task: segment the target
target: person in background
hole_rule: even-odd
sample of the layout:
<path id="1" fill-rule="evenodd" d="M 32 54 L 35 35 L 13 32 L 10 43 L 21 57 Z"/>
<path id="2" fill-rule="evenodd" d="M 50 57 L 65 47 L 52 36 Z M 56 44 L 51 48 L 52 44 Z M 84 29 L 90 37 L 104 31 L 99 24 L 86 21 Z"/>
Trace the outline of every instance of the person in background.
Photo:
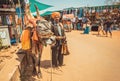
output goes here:
<path id="1" fill-rule="evenodd" d="M 110 34 L 110 37 L 112 37 L 112 29 L 111 31 L 112 25 L 113 24 L 110 20 L 110 19 L 109 17 L 105 23 L 106 27 L 105 29 L 106 35 L 107 38 L 108 36 L 108 30 Z"/>
<path id="2" fill-rule="evenodd" d="M 32 49 L 31 38 L 31 32 L 32 28 L 29 26 L 25 28 L 22 33 L 20 38 L 22 49 L 23 50 L 25 51 L 26 55 L 25 54 L 27 65 L 30 65 L 29 61 L 30 57 L 31 47 Z"/>
<path id="3" fill-rule="evenodd" d="M 78 30 L 78 27 L 79 19 L 80 18 L 76 17 L 76 22 L 75 20 L 76 26 L 76 28 L 74 29 Z"/>
<path id="4" fill-rule="evenodd" d="M 84 34 L 89 34 L 91 26 L 91 21 L 89 21 L 91 20 L 87 21 L 86 27 L 84 31 Z"/>
<path id="5" fill-rule="evenodd" d="M 11 38 L 11 42 L 12 46 L 14 44 L 16 44 L 16 39 L 14 33 Z"/>
<path id="6" fill-rule="evenodd" d="M 61 21 L 63 22 L 62 23 L 65 31 L 67 31 L 67 20 L 65 19 Z"/>
<path id="7" fill-rule="evenodd" d="M 102 19 L 98 20 L 100 21 L 98 27 L 98 35 L 100 35 L 100 31 L 102 31 L 103 35 L 105 35 L 104 30 L 104 26 L 103 25 L 104 23 Z"/>
<path id="8" fill-rule="evenodd" d="M 17 43 L 21 42 L 20 41 L 20 37 L 22 33 L 21 20 L 19 17 L 18 20 L 16 24 L 16 25 L 17 37 L 16 35 L 17 39 Z"/>
<path id="9" fill-rule="evenodd" d="M 73 30 L 75 30 L 76 26 L 76 18 L 74 18 L 76 17 L 72 18 L 71 22 L 72 20 Z"/>
<path id="10" fill-rule="evenodd" d="M 66 23 L 67 23 L 67 26 L 68 32 L 71 32 L 72 28 L 72 23 L 70 19 L 68 19 Z"/>
<path id="11" fill-rule="evenodd" d="M 82 26 L 83 30 L 86 28 L 87 22 L 88 21 L 86 16 L 85 15 L 82 19 Z"/>

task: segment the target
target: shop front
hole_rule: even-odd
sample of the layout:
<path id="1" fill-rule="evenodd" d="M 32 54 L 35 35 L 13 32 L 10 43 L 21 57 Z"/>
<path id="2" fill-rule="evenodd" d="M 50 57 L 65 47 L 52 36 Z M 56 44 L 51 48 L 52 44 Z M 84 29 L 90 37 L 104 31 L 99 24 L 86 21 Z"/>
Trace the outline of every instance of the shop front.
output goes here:
<path id="1" fill-rule="evenodd" d="M 11 42 L 10 40 L 13 36 L 13 30 L 15 27 L 15 23 L 16 25 L 15 20 L 15 9 L 13 8 L 0 8 L 0 37 L 2 40 L 2 45 L 5 46 L 10 46 L 11 45 L 10 41 Z"/>

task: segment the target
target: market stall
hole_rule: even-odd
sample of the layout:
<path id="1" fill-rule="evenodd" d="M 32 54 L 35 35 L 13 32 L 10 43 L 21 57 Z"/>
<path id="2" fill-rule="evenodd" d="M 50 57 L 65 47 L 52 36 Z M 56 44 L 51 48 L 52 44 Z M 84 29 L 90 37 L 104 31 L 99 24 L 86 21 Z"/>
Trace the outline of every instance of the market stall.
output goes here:
<path id="1" fill-rule="evenodd" d="M 4 46 L 8 46 L 12 45 L 10 44 L 10 40 L 12 37 L 12 35 L 13 31 L 12 31 L 15 26 L 15 9 L 13 8 L 6 8 L 2 7 L 4 8 L 0 8 L 0 37 L 2 40 L 2 45 Z"/>

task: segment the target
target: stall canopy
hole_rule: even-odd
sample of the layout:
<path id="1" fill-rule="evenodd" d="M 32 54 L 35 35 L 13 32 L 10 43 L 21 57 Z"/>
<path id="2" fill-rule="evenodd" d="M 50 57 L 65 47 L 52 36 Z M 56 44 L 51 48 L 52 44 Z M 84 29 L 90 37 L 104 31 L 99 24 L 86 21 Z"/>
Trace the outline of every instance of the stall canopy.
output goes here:
<path id="1" fill-rule="evenodd" d="M 30 4 L 30 9 L 32 13 L 35 12 L 36 12 L 36 10 L 34 6 L 34 4 L 38 6 L 37 7 L 40 9 L 38 10 L 43 10 L 49 8 L 49 7 L 53 7 L 53 6 L 41 3 L 37 0 L 29 0 L 29 1 L 31 5 Z"/>
<path id="2" fill-rule="evenodd" d="M 46 16 L 51 15 L 53 11 L 47 11 L 44 13 L 40 15 L 42 16 Z"/>
<path id="3" fill-rule="evenodd" d="M 55 10 L 53 11 L 47 11 L 41 14 L 41 16 L 48 16 L 52 14 L 54 12 L 61 12 L 61 10 Z M 35 15 L 36 17 L 36 14 Z"/>

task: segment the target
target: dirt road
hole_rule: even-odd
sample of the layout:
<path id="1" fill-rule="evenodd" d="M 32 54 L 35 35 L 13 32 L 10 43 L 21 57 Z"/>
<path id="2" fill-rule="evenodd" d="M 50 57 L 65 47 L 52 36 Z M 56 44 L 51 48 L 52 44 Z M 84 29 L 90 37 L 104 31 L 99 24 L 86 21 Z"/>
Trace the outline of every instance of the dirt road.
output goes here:
<path id="1" fill-rule="evenodd" d="M 120 41 L 120 31 L 114 32 L 113 31 L 113 36 L 112 38 L 108 37 L 100 36 L 95 35 L 98 33 L 94 32 L 93 32 L 88 35 L 81 34 L 81 32 L 79 31 L 73 31 L 69 33 L 66 33 L 68 42 L 69 49 L 70 51 L 70 55 L 64 56 L 64 64 L 66 64 L 66 66 L 64 66 L 59 69 L 52 69 L 53 74 L 52 75 L 52 81 L 120 81 Z M 41 64 L 41 68 L 43 76 L 43 78 L 39 80 L 34 80 L 37 81 L 50 81 L 51 77 L 51 73 L 50 62 L 51 59 L 50 54 L 50 47 L 48 46 L 49 47 L 45 47 L 43 52 Z"/>

